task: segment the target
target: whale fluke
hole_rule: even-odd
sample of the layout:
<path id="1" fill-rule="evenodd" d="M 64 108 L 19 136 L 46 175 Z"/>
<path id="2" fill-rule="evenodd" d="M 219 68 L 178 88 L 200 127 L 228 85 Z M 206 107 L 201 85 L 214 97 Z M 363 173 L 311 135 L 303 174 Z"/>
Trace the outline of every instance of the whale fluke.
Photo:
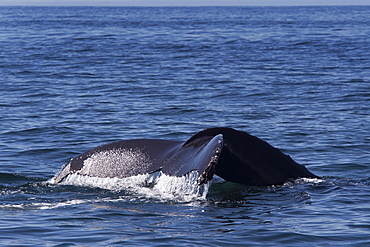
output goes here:
<path id="1" fill-rule="evenodd" d="M 289 179 L 295 179 L 301 177 L 318 178 L 303 166 L 295 162 L 290 156 L 286 155 L 266 142 L 245 132 L 227 128 L 210 128 L 197 133 L 185 142 L 172 140 L 152 139 L 140 139 L 119 141 L 96 147 L 70 160 L 55 177 L 54 181 L 58 183 L 62 181 L 70 174 L 76 174 L 94 177 L 112 177 L 122 178 L 161 171 L 165 174 L 178 177 L 183 176 L 192 171 L 197 171 L 199 175 L 198 181 L 199 185 L 206 183 L 213 178 L 214 173 L 225 180 L 246 185 L 262 186 L 282 184 Z"/>

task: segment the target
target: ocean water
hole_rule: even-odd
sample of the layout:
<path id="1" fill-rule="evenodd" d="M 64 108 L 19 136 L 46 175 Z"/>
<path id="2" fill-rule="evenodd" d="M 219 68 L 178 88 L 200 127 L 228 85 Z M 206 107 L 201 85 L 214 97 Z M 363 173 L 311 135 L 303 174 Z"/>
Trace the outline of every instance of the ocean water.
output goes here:
<path id="1" fill-rule="evenodd" d="M 118 7 L 0 7 L 0 245 L 7 246 L 240 246 L 365 246 L 370 244 L 370 6 L 342 7 L 185 7 L 132 8 Z M 69 184 L 52 184 L 51 179 L 68 160 L 95 146 L 122 139 L 151 138 L 185 140 L 200 130 L 218 126 L 231 127 L 257 136 L 278 148 L 321 178 L 288 181 L 282 186 L 248 187 L 226 182 L 219 178 L 201 188 L 196 187 L 194 173 L 181 178 L 167 177 L 160 173 L 121 179 L 105 179 L 70 177 Z"/>

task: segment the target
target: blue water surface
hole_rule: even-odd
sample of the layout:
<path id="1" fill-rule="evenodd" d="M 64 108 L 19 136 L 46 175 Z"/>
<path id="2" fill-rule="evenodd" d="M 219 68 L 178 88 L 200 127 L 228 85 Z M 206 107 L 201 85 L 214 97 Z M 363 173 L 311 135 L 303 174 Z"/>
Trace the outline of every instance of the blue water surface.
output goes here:
<path id="1" fill-rule="evenodd" d="M 69 7 L 0 7 L 0 246 L 173 246 L 177 245 L 192 246 L 364 246 L 369 244 L 370 222 L 370 6 L 347 6 L 343 7 Z M 48 182 L 70 158 L 98 145 L 122 139 L 151 138 L 185 140 L 200 130 L 219 126 L 232 127 L 257 136 L 282 150 L 322 179 L 289 181 L 282 186 L 262 187 L 247 187 L 216 180 L 210 187 L 207 196 L 186 200 L 122 188 L 118 190 L 88 186 L 56 185 Z"/>

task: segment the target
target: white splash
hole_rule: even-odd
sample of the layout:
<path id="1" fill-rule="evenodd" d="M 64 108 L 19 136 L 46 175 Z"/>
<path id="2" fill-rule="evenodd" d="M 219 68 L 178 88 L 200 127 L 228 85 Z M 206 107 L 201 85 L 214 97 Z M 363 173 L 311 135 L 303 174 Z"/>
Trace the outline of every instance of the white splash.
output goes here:
<path id="1" fill-rule="evenodd" d="M 288 187 L 294 187 L 295 185 L 306 184 L 316 185 L 321 183 L 325 182 L 325 180 L 317 178 L 299 178 L 294 180 L 290 180 L 286 181 L 283 185 L 273 185 L 271 186 L 272 188 L 277 187 L 283 186 Z"/>
<path id="2" fill-rule="evenodd" d="M 317 178 L 298 178 L 300 179 L 296 179 L 295 182 L 296 183 L 305 183 L 318 184 L 324 182 L 325 182 L 325 180 Z"/>
<path id="3" fill-rule="evenodd" d="M 69 175 L 59 184 L 64 185 L 69 185 L 90 187 L 106 189 L 118 192 L 123 191 L 135 194 L 137 196 L 141 196 L 158 199 L 165 201 L 172 200 L 183 202 L 187 202 L 200 199 L 205 199 L 209 189 L 210 183 L 199 185 L 197 181 L 199 176 L 198 171 L 192 171 L 182 177 L 168 176 L 160 171 L 150 174 L 138 175 L 125 178 L 110 178 L 92 177 L 75 173 Z M 55 182 L 52 178 L 49 182 L 54 184 Z"/>

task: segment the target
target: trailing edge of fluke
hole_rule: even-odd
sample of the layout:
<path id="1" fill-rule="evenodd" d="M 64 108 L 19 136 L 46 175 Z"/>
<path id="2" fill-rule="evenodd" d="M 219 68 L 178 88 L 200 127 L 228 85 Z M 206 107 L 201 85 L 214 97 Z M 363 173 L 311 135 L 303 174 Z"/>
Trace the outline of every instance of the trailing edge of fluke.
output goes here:
<path id="1" fill-rule="evenodd" d="M 251 186 L 263 186 L 283 184 L 287 179 L 296 179 L 301 177 L 312 178 L 318 178 L 303 166 L 295 162 L 290 156 L 286 155 L 266 142 L 245 132 L 223 127 L 221 128 L 211 128 L 198 132 L 185 142 L 172 140 L 152 139 L 140 139 L 119 141 L 96 147 L 70 160 L 55 177 L 54 181 L 58 183 L 62 181 L 70 174 L 77 174 L 94 177 L 112 177 L 122 178 L 161 171 L 165 174 L 172 176 L 182 176 L 195 170 L 199 173 L 198 184 L 203 184 L 212 179 L 214 174 L 228 181 Z"/>

